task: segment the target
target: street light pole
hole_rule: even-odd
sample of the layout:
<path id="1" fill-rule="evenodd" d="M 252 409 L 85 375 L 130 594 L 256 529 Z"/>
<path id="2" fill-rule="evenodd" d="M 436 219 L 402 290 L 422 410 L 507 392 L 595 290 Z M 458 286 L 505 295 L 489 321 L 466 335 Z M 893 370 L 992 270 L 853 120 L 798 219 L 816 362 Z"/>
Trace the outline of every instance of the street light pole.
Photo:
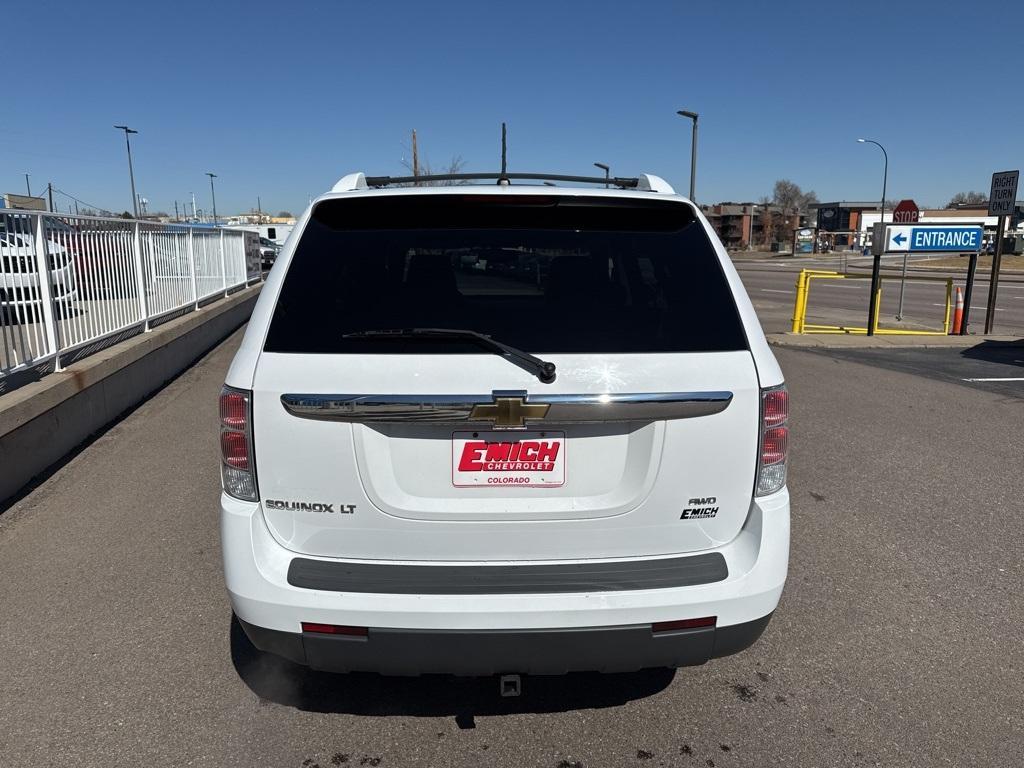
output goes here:
<path id="1" fill-rule="evenodd" d="M 217 224 L 217 219 L 216 206 L 214 186 L 214 179 L 217 175 L 210 172 L 205 172 L 210 178 L 211 191 L 214 225 L 215 227 Z"/>
<path id="2" fill-rule="evenodd" d="M 609 165 L 598 162 L 595 162 L 593 165 L 598 168 L 604 170 L 606 182 L 605 187 L 609 188 L 610 169 Z"/>
<path id="3" fill-rule="evenodd" d="M 32 196 L 29 180 L 30 173 L 25 173 L 24 176 L 25 176 L 27 192 L 27 196 L 30 197 Z"/>
<path id="4" fill-rule="evenodd" d="M 139 133 L 125 125 L 116 125 L 115 128 L 125 132 L 130 178 L 134 215 L 137 220 L 138 216 L 138 204 L 135 189 L 133 169 L 129 135 Z"/>
<path id="5" fill-rule="evenodd" d="M 880 265 L 881 251 L 877 244 L 873 244 L 873 249 L 876 253 L 873 262 L 870 299 L 869 304 L 869 312 L 866 329 L 866 334 L 873 337 L 875 330 L 875 318 L 878 308 L 878 296 L 880 280 Z M 884 166 L 881 205 L 881 217 L 880 221 L 884 224 L 885 201 L 887 181 L 887 169 L 888 161 L 886 149 L 878 142 L 870 139 L 858 138 L 858 143 L 871 143 L 879 147 L 883 153 L 884 159 Z M 885 235 L 884 225 L 880 229 L 880 234 L 884 239 Z"/>
<path id="6" fill-rule="evenodd" d="M 698 113 L 685 110 L 678 110 L 677 114 L 692 120 L 691 162 L 690 181 L 690 188 L 689 195 L 691 202 L 695 202 L 695 185 L 696 163 L 697 149 Z"/>

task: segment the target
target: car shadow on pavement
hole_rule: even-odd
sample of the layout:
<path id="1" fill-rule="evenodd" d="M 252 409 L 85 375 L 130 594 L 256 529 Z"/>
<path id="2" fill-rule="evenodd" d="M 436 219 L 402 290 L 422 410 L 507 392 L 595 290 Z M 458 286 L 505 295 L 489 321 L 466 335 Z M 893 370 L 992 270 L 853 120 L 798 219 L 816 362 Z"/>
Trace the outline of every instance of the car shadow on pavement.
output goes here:
<path id="1" fill-rule="evenodd" d="M 314 671 L 277 656 L 259 651 L 251 643 L 233 615 L 229 632 L 232 663 L 244 684 L 261 699 L 308 712 L 349 714 L 371 716 L 455 717 L 460 728 L 474 728 L 474 716 L 528 713 L 550 713 L 581 709 L 613 707 L 653 695 L 667 688 L 675 676 L 675 669 L 655 669 L 619 674 L 573 673 L 562 676 L 524 676 L 522 696 L 503 699 L 499 694 L 497 677 L 460 677 L 445 675 L 427 675 L 420 677 L 390 677 L 368 673 L 338 674 Z"/>
<path id="2" fill-rule="evenodd" d="M 961 356 L 965 358 L 1008 365 L 1024 366 L 1024 337 L 1020 340 L 1012 342 L 986 340 L 974 346 L 961 350 Z"/>

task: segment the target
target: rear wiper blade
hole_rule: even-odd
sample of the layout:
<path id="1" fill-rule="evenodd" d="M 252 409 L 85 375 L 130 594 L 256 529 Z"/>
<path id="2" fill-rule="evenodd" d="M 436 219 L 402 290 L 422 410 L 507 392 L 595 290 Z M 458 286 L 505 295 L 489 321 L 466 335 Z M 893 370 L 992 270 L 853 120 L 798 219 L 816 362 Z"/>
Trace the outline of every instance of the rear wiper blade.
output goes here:
<path id="1" fill-rule="evenodd" d="M 543 383 L 549 384 L 556 380 L 556 367 L 554 363 L 543 360 L 529 353 L 496 340 L 491 337 L 469 329 L 425 328 L 408 328 L 406 329 L 376 329 L 347 333 L 341 338 L 350 339 L 379 339 L 383 338 L 400 339 L 448 339 L 469 341 L 496 353 L 534 375 Z"/>

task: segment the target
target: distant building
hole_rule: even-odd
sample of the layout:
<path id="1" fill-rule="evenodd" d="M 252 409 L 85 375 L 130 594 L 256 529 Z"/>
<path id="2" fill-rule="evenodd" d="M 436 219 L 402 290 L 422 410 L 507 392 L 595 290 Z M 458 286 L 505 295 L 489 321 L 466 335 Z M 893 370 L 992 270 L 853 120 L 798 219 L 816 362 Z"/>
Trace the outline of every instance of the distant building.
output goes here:
<path id="1" fill-rule="evenodd" d="M 824 247 L 831 250 L 858 249 L 863 248 L 863 224 L 865 217 L 874 214 L 874 221 L 878 221 L 880 202 L 850 201 L 817 202 L 809 207 L 809 225 L 816 228 Z"/>
<path id="2" fill-rule="evenodd" d="M 283 245 L 288 236 L 294 228 L 294 219 L 291 224 L 286 223 L 252 224 L 228 224 L 226 228 L 235 230 L 255 232 L 261 237 L 271 241 L 278 245 Z"/>
<path id="3" fill-rule="evenodd" d="M 791 248 L 794 230 L 807 226 L 807 216 L 784 212 L 781 207 L 773 204 L 723 202 L 710 205 L 702 205 L 701 209 L 727 249 L 738 250 L 750 247 L 785 250 Z M 772 225 L 771 242 L 766 242 L 765 226 L 770 216 Z"/>
<path id="4" fill-rule="evenodd" d="M 998 225 L 998 216 L 988 216 L 987 205 L 981 206 L 967 206 L 950 209 L 920 209 L 919 224 L 955 224 L 963 225 L 972 224 L 981 225 L 984 229 L 984 246 L 994 243 Z M 863 216 L 861 239 L 869 247 L 871 243 L 872 226 L 880 220 L 878 212 Z M 1010 219 L 1007 228 L 1007 235 L 1024 235 L 1024 217 Z M 1020 240 L 1009 246 L 1005 246 L 1008 251 L 1019 252 Z M 887 208 L 885 221 L 890 224 L 892 213 Z M 1024 208 L 1024 203 L 1018 203 L 1018 208 Z"/>
<path id="5" fill-rule="evenodd" d="M 44 197 L 39 197 L 22 195 L 11 193 L 5 193 L 0 198 L 0 208 L 13 208 L 27 210 L 35 210 L 44 211 L 48 210 L 47 202 Z"/>

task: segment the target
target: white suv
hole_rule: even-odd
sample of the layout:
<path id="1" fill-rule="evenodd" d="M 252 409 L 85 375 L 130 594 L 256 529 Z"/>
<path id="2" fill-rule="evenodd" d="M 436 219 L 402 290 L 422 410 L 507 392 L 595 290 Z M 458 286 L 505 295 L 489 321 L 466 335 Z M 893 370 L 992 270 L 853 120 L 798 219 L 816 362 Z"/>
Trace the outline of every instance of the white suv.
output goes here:
<path id="1" fill-rule="evenodd" d="M 788 400 L 782 377 L 740 280 L 713 230 L 696 207 L 655 176 L 613 180 L 531 175 L 531 179 L 595 182 L 602 187 L 521 185 L 522 174 L 479 174 L 491 183 L 441 187 L 409 186 L 410 180 L 352 174 L 307 208 L 265 284 L 219 400 L 223 482 L 221 523 L 226 581 L 235 614 L 255 647 L 322 670 L 468 674 L 618 671 L 697 664 L 744 649 L 760 636 L 780 598 L 787 572 L 790 523 L 786 472 Z"/>

